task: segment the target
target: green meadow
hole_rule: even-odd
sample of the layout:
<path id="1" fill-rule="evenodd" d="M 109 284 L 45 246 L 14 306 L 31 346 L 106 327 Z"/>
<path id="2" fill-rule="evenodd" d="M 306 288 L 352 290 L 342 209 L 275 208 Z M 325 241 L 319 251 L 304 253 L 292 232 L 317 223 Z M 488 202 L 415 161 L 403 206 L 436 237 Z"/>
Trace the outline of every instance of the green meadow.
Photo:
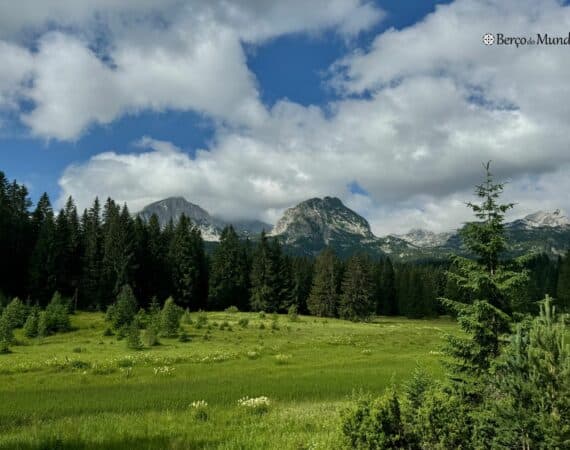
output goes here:
<path id="1" fill-rule="evenodd" d="M 101 313 L 79 313 L 71 317 L 74 331 L 39 339 L 25 339 L 19 329 L 15 334 L 19 344 L 12 347 L 12 354 L 0 355 L 0 449 L 286 449 L 331 449 L 343 447 L 340 429 L 340 412 L 358 391 L 382 392 L 387 385 L 404 383 L 416 365 L 420 364 L 437 377 L 442 374 L 439 350 L 444 334 L 458 329 L 450 319 L 416 320 L 381 317 L 368 324 L 301 316 L 295 322 L 284 316 L 224 312 L 207 314 L 208 323 L 197 329 L 196 321 L 182 326 L 191 338 L 190 342 L 160 338 L 160 345 L 138 351 L 127 349 L 125 341 L 113 336 L 104 336 L 107 326 Z M 262 411 L 238 405 L 238 401 L 245 396 L 252 398 L 266 396 L 270 405 Z M 204 400 L 207 407 L 195 408 L 191 403 Z"/>

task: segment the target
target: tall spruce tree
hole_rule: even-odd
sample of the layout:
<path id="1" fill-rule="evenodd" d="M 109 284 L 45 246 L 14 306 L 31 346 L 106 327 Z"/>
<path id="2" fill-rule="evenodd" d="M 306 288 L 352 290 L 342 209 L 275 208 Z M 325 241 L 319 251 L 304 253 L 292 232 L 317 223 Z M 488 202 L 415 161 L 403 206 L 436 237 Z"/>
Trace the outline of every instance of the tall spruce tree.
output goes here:
<path id="1" fill-rule="evenodd" d="M 209 281 L 209 307 L 216 309 L 224 309 L 233 305 L 244 311 L 248 309 L 249 304 L 249 280 L 247 256 L 237 234 L 231 225 L 224 228 L 221 234 L 219 246 L 215 250 L 212 257 L 211 271 Z"/>
<path id="2" fill-rule="evenodd" d="M 193 225 L 188 217 L 182 215 L 174 230 L 169 249 L 169 263 L 171 270 L 174 294 L 183 308 L 206 309 L 208 289 L 208 275 L 207 262 L 202 238 L 199 229 Z"/>
<path id="3" fill-rule="evenodd" d="M 560 309 L 564 311 L 570 311 L 570 251 L 568 251 L 565 257 L 561 261 L 559 265 L 558 281 L 557 283 L 556 296 L 557 304 Z"/>
<path id="4" fill-rule="evenodd" d="M 489 163 L 484 165 L 485 173 L 484 183 L 476 186 L 475 192 L 481 203 L 467 203 L 473 211 L 477 221 L 466 224 L 461 233 L 465 247 L 476 256 L 476 260 L 455 256 L 453 260 L 456 270 L 448 274 L 462 290 L 469 291 L 472 303 L 468 304 L 452 299 L 442 299 L 443 305 L 456 313 L 460 327 L 468 336 L 448 336 L 446 350 L 456 381 L 465 386 L 470 382 L 477 382 L 489 368 L 491 361 L 498 356 L 500 350 L 501 336 L 510 331 L 510 320 L 508 315 L 519 287 L 525 285 L 528 279 L 527 273 L 520 266 L 510 267 L 500 261 L 500 257 L 507 247 L 503 223 L 505 213 L 513 207 L 512 203 L 503 204 L 499 202 L 504 185 L 494 182 Z M 479 389 L 473 388 L 471 393 Z"/>
<path id="5" fill-rule="evenodd" d="M 367 258 L 361 255 L 354 255 L 349 259 L 342 283 L 342 292 L 339 303 L 338 312 L 340 318 L 351 320 L 363 320 L 368 318 L 375 313 L 375 308 L 373 290 L 373 285 L 371 277 L 371 265 Z"/>
<path id="6" fill-rule="evenodd" d="M 316 257 L 314 275 L 312 288 L 307 303 L 308 310 L 311 314 L 323 317 L 334 317 L 337 313 L 339 293 L 340 277 L 340 270 L 338 260 L 333 250 L 328 246 Z"/>
<path id="7" fill-rule="evenodd" d="M 278 288 L 276 278 L 277 269 L 274 262 L 276 262 L 269 243 L 264 231 L 262 231 L 261 238 L 254 253 L 251 274 L 251 292 L 250 305 L 252 310 L 257 311 L 276 312 L 279 306 L 279 301 Z"/>
<path id="8" fill-rule="evenodd" d="M 82 235 L 84 252 L 82 256 L 82 269 L 81 274 L 79 302 L 82 307 L 95 307 L 99 309 L 103 309 L 103 298 L 101 290 L 102 272 L 102 256 L 103 258 L 102 245 L 101 210 L 99 201 L 96 197 L 92 207 L 84 212 L 82 220 Z"/>

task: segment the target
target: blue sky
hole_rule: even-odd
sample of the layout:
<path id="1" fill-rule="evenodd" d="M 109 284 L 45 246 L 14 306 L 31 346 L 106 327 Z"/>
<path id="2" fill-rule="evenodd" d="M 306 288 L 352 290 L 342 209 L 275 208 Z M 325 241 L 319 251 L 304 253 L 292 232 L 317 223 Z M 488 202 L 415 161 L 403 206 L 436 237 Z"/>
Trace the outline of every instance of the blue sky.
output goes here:
<path id="1" fill-rule="evenodd" d="M 474 0 L 444 2 L 335 0 L 334 8 L 291 1 L 291 6 L 263 6 L 247 0 L 238 0 L 232 13 L 200 0 L 185 2 L 152 2 L 101 2 L 100 9 L 81 1 L 69 4 L 68 17 L 30 0 L 18 5 L 0 5 L 0 58 L 10 70 L 0 81 L 0 170 L 29 186 L 33 200 L 46 190 L 55 204 L 72 194 L 83 208 L 96 195 L 114 197 L 136 208 L 167 195 L 180 195 L 226 217 L 252 216 L 274 222 L 284 208 L 312 195 L 336 195 L 370 219 L 376 232 L 396 231 L 399 223 L 448 230 L 464 218 L 457 206 L 479 176 L 479 160 L 495 159 L 499 175 L 513 181 L 512 195 L 524 198 L 527 212 L 539 205 L 568 207 L 549 192 L 551 176 L 565 178 L 567 162 L 560 148 L 565 123 L 556 124 L 557 133 L 541 128 L 548 118 L 548 105 L 534 100 L 521 80 L 504 81 L 512 66 L 533 60 L 530 52 L 547 67 L 546 78 L 561 79 L 566 67 L 559 59 L 559 48 L 522 51 L 483 47 L 480 32 L 500 32 L 503 26 L 513 32 L 563 31 L 569 7 L 546 0 L 539 14 L 531 1 L 486 2 Z M 549 163 L 541 159 L 537 147 L 546 145 L 553 155 Z M 546 95 L 555 97 L 563 82 L 552 84 Z M 533 149 L 515 149 L 521 141 L 534 143 Z M 341 162 L 352 151 L 350 164 Z M 28 13 L 31 4 L 41 9 Z M 565 111 L 558 103 L 553 110 Z"/>

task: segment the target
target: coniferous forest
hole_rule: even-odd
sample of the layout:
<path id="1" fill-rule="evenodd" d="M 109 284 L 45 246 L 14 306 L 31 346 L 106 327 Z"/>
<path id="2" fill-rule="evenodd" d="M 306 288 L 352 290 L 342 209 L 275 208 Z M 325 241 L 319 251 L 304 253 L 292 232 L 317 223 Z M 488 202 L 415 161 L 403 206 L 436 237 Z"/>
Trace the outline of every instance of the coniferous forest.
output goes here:
<path id="1" fill-rule="evenodd" d="M 162 304 L 170 296 L 182 307 L 192 310 L 223 310 L 234 305 L 241 311 L 287 312 L 293 305 L 299 312 L 326 317 L 337 317 L 362 320 L 375 314 L 406 316 L 412 318 L 430 317 L 446 313 L 437 299 L 441 297 L 469 297 L 446 272 L 455 272 L 455 263 L 443 261 L 403 263 L 356 254 L 346 260 L 339 259 L 330 248 L 313 258 L 289 255 L 279 242 L 264 235 L 254 240 L 241 240 L 231 226 L 226 227 L 217 246 L 207 253 L 199 231 L 187 217 L 161 228 L 155 215 L 146 222 L 130 213 L 127 205 L 118 205 L 110 198 L 102 202 L 96 198 L 91 207 L 80 213 L 70 197 L 62 210 L 54 211 L 47 194 L 42 195 L 36 205 L 32 204 L 25 186 L 9 180 L 0 171 L 0 247 L 2 254 L 0 276 L 0 305 L 5 305 L 16 296 L 29 305 L 45 307 L 56 292 L 71 301 L 74 309 L 105 311 L 115 300 L 121 288 L 127 284 L 131 287 L 140 307 L 147 307 L 155 299 Z M 557 300 L 557 304 L 565 310 L 570 304 L 570 258 L 552 259 L 545 255 L 533 255 L 524 262 L 530 275 L 517 306 L 520 312 L 537 311 L 536 302 L 546 293 Z"/>

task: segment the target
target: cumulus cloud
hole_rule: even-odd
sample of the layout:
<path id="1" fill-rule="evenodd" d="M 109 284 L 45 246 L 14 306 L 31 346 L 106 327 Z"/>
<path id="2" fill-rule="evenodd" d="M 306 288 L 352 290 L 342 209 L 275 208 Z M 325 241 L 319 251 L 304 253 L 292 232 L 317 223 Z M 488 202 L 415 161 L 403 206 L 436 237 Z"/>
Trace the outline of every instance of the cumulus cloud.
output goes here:
<path id="1" fill-rule="evenodd" d="M 235 126 L 252 126 L 264 119 L 266 112 L 260 101 L 255 76 L 248 70 L 242 42 L 257 44 L 274 37 L 294 32 L 315 32 L 328 28 L 336 29 L 341 34 L 351 36 L 371 26 L 381 18 L 382 12 L 371 4 L 357 0 L 266 2 L 257 0 L 219 1 L 140 0 L 90 2 L 82 0 L 54 0 L 39 3 L 24 0 L 16 4 L 0 3 L 0 52 L 0 57 L 12 67 L 7 74 L 0 75 L 0 106 L 8 104 L 16 93 L 33 103 L 31 111 L 22 111 L 21 118 L 34 135 L 48 139 L 75 140 L 93 124 L 107 124 L 124 115 L 146 110 L 159 111 L 170 109 L 203 113 L 217 121 Z M 30 35 L 39 37 L 33 44 L 37 51 L 29 50 Z M 25 75 L 30 79 L 25 88 L 21 88 Z"/>
<path id="2" fill-rule="evenodd" d="M 140 154 L 103 153 L 67 169 L 61 179 L 62 198 L 72 193 L 83 207 L 96 195 L 127 201 L 136 210 L 151 201 L 171 195 L 183 195 L 216 214 L 231 218 L 255 217 L 274 222 L 283 209 L 312 196 L 337 195 L 370 219 L 375 233 L 402 232 L 402 228 L 425 227 L 439 231 L 456 227 L 470 216 L 463 203 L 470 199 L 473 184 L 480 180 L 482 161 L 493 160 L 498 178 L 510 180 L 508 198 L 520 203 L 519 215 L 540 208 L 570 207 L 567 195 L 570 163 L 567 138 L 570 92 L 566 79 L 570 69 L 566 47 L 542 46 L 526 47 L 486 46 L 481 43 L 482 34 L 489 32 L 516 36 L 547 32 L 552 35 L 567 35 L 570 24 L 570 8 L 557 2 L 460 0 L 441 7 L 420 22 L 402 30 L 389 29 L 379 34 L 370 46 L 340 60 L 331 69 L 331 82 L 341 97 L 325 107 L 299 105 L 283 99 L 268 110 L 259 102 L 255 79 L 246 66 L 240 41 L 261 42 L 270 37 L 270 24 L 281 33 L 311 30 L 333 25 L 347 33 L 355 33 L 379 19 L 380 13 L 367 3 L 338 0 L 318 13 L 319 22 L 310 13 L 301 21 L 302 3 L 292 2 L 291 16 L 283 18 L 281 2 L 232 2 L 233 8 L 210 8 L 186 21 L 213 33 L 208 40 L 194 34 L 191 27 L 176 27 L 176 22 L 158 35 L 132 39 L 132 32 L 117 35 L 110 65 L 102 62 L 75 37 L 56 35 L 45 36 L 36 59 L 57 43 L 83 61 L 87 69 L 110 79 L 80 95 L 96 105 L 92 113 L 75 117 L 76 125 L 65 130 L 55 119 L 51 129 L 39 128 L 59 112 L 42 109 L 59 101 L 50 95 L 58 78 L 44 73 L 38 80 L 50 80 L 43 94 L 41 81 L 35 86 L 38 106 L 24 119 L 42 135 L 53 135 L 56 127 L 64 130 L 61 136 L 74 136 L 93 121 L 106 123 L 119 115 L 144 108 L 159 109 L 173 104 L 202 111 L 226 122 L 240 123 L 239 128 L 219 124 L 213 143 L 193 156 L 171 144 L 144 137 L 138 144 L 148 148 Z M 220 67 L 220 78 L 196 75 L 195 85 L 206 82 L 215 95 L 219 93 L 219 104 L 211 106 L 182 74 L 198 60 L 206 67 Z M 106 89 L 111 102 L 99 104 L 89 93 Z M 227 48 L 220 62 L 208 50 Z M 350 192 L 354 181 L 368 194 Z M 66 84 L 82 77 L 70 70 Z M 245 26 L 252 19 L 259 27 Z"/>

